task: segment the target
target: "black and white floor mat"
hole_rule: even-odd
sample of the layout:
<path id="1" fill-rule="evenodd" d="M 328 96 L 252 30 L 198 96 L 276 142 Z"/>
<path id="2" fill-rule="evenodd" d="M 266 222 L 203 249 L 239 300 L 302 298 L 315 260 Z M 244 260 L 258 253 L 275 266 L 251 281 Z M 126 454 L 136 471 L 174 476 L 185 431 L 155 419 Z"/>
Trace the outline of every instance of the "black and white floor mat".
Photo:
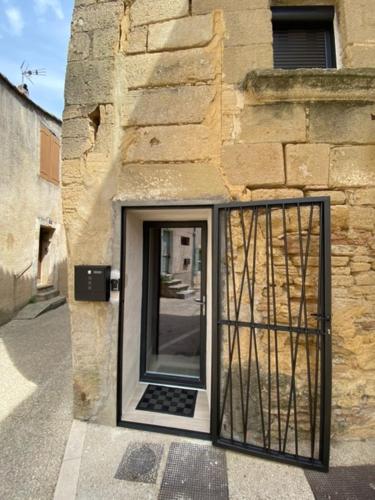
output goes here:
<path id="1" fill-rule="evenodd" d="M 138 410 L 148 411 L 169 414 L 177 416 L 194 417 L 197 394 L 196 390 L 180 388 L 176 388 L 154 385 L 148 385 L 148 386 L 136 408 Z"/>

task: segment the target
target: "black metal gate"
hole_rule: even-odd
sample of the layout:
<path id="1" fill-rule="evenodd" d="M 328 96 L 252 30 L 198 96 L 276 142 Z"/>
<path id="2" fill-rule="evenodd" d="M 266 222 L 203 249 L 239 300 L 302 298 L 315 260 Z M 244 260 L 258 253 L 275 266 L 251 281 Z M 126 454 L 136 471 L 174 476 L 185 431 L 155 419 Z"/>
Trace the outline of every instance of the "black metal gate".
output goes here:
<path id="1" fill-rule="evenodd" d="M 315 469 L 328 470 L 329 461 L 331 393 L 330 270 L 330 211 L 329 198 L 308 198 L 287 200 L 219 205 L 215 207 L 214 222 L 215 253 L 214 258 L 214 301 L 217 305 L 214 320 L 214 350 L 212 431 L 214 444 L 267 458 Z"/>

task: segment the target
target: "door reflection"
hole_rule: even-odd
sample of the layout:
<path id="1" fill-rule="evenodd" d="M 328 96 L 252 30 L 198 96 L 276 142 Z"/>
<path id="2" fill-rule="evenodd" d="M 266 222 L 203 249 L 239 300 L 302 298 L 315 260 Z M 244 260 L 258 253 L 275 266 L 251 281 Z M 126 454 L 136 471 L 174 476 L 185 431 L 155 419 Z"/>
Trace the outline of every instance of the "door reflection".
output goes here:
<path id="1" fill-rule="evenodd" d="M 204 288 L 202 257 L 202 227 L 188 227 L 162 226 L 158 223 L 155 228 L 150 223 L 148 239 L 149 243 L 148 310 L 148 321 L 146 349 L 146 372 L 150 374 L 199 379 L 201 375 L 201 355 L 203 318 L 205 314 L 203 301 L 205 293 Z"/>

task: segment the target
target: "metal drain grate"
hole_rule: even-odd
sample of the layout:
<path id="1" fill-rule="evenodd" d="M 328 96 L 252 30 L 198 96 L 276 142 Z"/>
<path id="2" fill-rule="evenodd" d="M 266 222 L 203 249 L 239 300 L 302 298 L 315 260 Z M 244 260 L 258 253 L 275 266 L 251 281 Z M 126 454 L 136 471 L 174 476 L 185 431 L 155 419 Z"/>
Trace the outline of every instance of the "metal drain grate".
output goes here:
<path id="1" fill-rule="evenodd" d="M 116 479 L 147 483 L 155 483 L 157 478 L 158 471 L 163 451 L 163 446 L 155 443 L 134 442 L 129 444 L 119 466 L 115 475 Z"/>
<path id="2" fill-rule="evenodd" d="M 161 500 L 184 499 L 199 500 L 228 500 L 228 485 L 225 452 L 209 446 L 196 445 L 184 443 L 172 443 L 170 447 L 168 458 L 158 499 Z"/>
<path id="3" fill-rule="evenodd" d="M 305 470 L 306 477 L 315 496 L 316 500 L 368 500 L 375 497 L 375 466 L 368 465 L 364 466 L 340 467 L 332 467 L 328 474 Z"/>

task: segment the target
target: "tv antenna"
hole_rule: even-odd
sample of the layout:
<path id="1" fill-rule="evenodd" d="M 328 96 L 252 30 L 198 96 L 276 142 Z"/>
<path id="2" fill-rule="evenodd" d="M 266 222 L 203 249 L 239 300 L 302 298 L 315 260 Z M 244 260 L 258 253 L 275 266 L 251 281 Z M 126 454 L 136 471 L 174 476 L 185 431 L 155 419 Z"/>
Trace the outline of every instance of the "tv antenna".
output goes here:
<path id="1" fill-rule="evenodd" d="M 36 76 L 46 76 L 46 69 L 42 68 L 38 69 L 30 69 L 28 64 L 24 61 L 21 66 L 20 68 L 22 77 L 22 85 L 24 85 L 26 80 L 33 84 L 32 78 Z"/>

